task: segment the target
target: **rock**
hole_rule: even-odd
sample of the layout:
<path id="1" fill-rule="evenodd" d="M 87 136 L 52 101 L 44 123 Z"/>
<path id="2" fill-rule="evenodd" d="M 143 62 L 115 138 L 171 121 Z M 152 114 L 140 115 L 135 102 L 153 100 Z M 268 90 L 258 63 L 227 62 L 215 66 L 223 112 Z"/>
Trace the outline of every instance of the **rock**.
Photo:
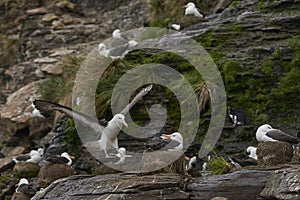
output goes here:
<path id="1" fill-rule="evenodd" d="M 29 162 L 19 162 L 14 166 L 13 171 L 15 175 L 21 178 L 28 178 L 37 177 L 37 176 L 39 172 L 40 168 L 37 164 Z"/>
<path id="2" fill-rule="evenodd" d="M 264 189 L 261 193 L 261 196 L 268 199 L 280 199 L 291 200 L 300 199 L 300 166 L 298 165 L 297 167 L 277 170 L 271 173 Z"/>
<path id="3" fill-rule="evenodd" d="M 209 200 L 229 200 L 227 198 L 223 197 L 215 197 L 211 199 Z"/>
<path id="4" fill-rule="evenodd" d="M 262 166 L 272 166 L 282 164 L 284 164 L 288 162 L 291 162 L 293 155 L 293 149 L 291 145 L 289 143 L 285 142 L 260 142 L 257 147 L 258 164 Z"/>
<path id="5" fill-rule="evenodd" d="M 60 49 L 62 50 L 58 50 L 48 56 L 53 57 L 62 56 L 74 53 L 74 50 L 64 49 Z"/>
<path id="6" fill-rule="evenodd" d="M 71 24 L 73 21 L 73 19 L 71 15 L 65 14 L 63 15 L 62 16 L 62 22 L 66 25 Z"/>
<path id="7" fill-rule="evenodd" d="M 231 199 L 256 200 L 259 198 L 259 193 L 263 190 L 266 183 L 268 179 L 269 171 L 247 170 L 240 170 L 242 171 L 237 171 L 233 173 L 226 174 L 207 177 L 195 178 L 190 181 L 187 186 L 187 191 L 190 194 L 189 199 L 205 200 L 210 199 L 217 196 L 224 197 Z"/>
<path id="8" fill-rule="evenodd" d="M 75 174 L 75 170 L 69 166 L 68 165 L 60 164 L 49 164 L 51 165 L 46 165 L 42 167 L 41 168 L 38 175 L 37 185 L 39 188 L 43 188 L 47 186 L 57 179 L 63 178 L 71 176 Z"/>
<path id="9" fill-rule="evenodd" d="M 44 58 L 37 58 L 33 61 L 36 63 L 43 64 L 52 64 L 57 62 L 58 60 L 54 58 L 42 57 Z"/>
<path id="10" fill-rule="evenodd" d="M 10 157 L 5 157 L 7 158 L 1 158 L 0 161 L 0 172 L 5 171 L 5 170 L 13 167 L 14 165 L 14 163 Z"/>
<path id="11" fill-rule="evenodd" d="M 15 192 L 12 197 L 11 200 L 30 200 L 31 198 L 31 196 L 30 195 L 22 194 L 24 193 L 19 193 Z"/>
<path id="12" fill-rule="evenodd" d="M 185 181 L 182 176 L 175 174 L 159 174 L 142 176 L 131 174 L 112 174 L 110 175 L 88 176 L 74 176 L 56 181 L 42 191 L 37 193 L 32 199 L 34 200 L 43 199 L 56 199 L 58 198 L 67 200 L 92 199 L 142 199 L 146 200 L 159 199 L 167 199 L 171 200 L 182 199 L 187 199 L 189 194 L 183 191 L 183 186 Z"/>
<path id="13" fill-rule="evenodd" d="M 4 119 L 8 119 L 16 123 L 12 129 L 13 130 L 17 130 L 25 127 L 28 119 L 31 118 L 31 114 L 32 110 L 31 102 L 30 100 L 37 96 L 38 84 L 40 82 L 31 82 L 33 83 L 29 84 L 10 95 L 7 99 L 7 103 L 2 107 L 1 112 L 1 120 Z"/>
<path id="14" fill-rule="evenodd" d="M 59 1 L 59 2 L 55 4 L 58 8 L 63 9 L 67 9 L 71 11 L 75 11 L 76 9 L 76 5 L 71 2 L 70 2 L 66 0 L 62 0 L 64 1 Z"/>
<path id="15" fill-rule="evenodd" d="M 1 150 L 6 156 L 7 157 L 12 157 L 20 155 L 24 153 L 25 149 L 24 147 L 20 146 L 14 147 L 10 147 L 6 146 L 1 149 Z"/>
<path id="16" fill-rule="evenodd" d="M 232 0 L 220 0 L 214 9 L 213 13 L 216 14 L 216 13 L 220 13 L 232 3 Z"/>
<path id="17" fill-rule="evenodd" d="M 33 15 L 39 15 L 47 13 L 47 9 L 44 7 L 40 7 L 38 8 L 33 9 L 29 10 L 26 10 L 26 14 L 30 16 Z"/>
<path id="18" fill-rule="evenodd" d="M 52 74 L 57 75 L 62 74 L 63 71 L 61 66 L 60 65 L 46 64 L 44 66 L 43 64 L 41 68 L 40 69 L 40 70 L 45 72 L 49 74 Z"/>
<path id="19" fill-rule="evenodd" d="M 55 20 L 58 20 L 60 18 L 58 16 L 52 13 L 48 13 L 50 14 L 47 14 L 44 16 L 43 17 L 41 20 L 41 22 L 46 23 L 50 23 Z"/>

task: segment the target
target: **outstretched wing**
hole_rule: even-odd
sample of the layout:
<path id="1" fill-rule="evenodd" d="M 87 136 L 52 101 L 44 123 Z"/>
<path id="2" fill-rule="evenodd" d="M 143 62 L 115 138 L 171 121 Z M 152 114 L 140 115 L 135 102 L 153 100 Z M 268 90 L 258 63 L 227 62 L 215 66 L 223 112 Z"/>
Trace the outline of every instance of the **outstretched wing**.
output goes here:
<path id="1" fill-rule="evenodd" d="M 134 98 L 121 112 L 121 114 L 123 114 L 125 116 L 131 108 L 135 105 L 138 100 L 139 100 L 144 96 L 152 89 L 153 85 L 149 85 L 148 87 L 142 89 Z"/>
<path id="2" fill-rule="evenodd" d="M 279 141 L 283 141 L 294 144 L 298 144 L 300 142 L 297 138 L 287 134 L 278 129 L 272 129 L 266 133 L 266 137 L 267 136 L 271 138 Z"/>
<path id="3" fill-rule="evenodd" d="M 78 121 L 82 124 L 90 127 L 96 131 L 99 132 L 97 131 L 101 130 L 101 126 L 105 127 L 106 125 L 107 127 L 107 122 L 103 121 L 104 120 L 99 120 L 93 117 L 88 115 L 71 109 L 71 108 L 54 103 L 42 100 L 34 100 L 33 102 L 36 108 L 41 111 L 43 112 L 51 110 L 56 110 L 64 113 L 68 116 Z"/>

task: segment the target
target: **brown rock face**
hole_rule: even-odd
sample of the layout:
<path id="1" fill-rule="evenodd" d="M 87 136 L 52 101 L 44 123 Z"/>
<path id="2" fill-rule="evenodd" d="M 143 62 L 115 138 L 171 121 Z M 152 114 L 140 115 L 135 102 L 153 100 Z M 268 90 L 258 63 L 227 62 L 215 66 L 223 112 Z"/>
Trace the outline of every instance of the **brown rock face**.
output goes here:
<path id="1" fill-rule="evenodd" d="M 260 142 L 257 147 L 258 164 L 262 166 L 273 166 L 286 163 L 291 161 L 293 154 L 293 149 L 291 145 L 289 143 L 285 142 Z"/>
<path id="2" fill-rule="evenodd" d="M 75 173 L 74 169 L 67 165 L 61 164 L 52 164 L 50 165 L 46 165 L 41 168 L 38 177 L 37 186 L 41 188 L 41 187 L 45 187 L 47 186 L 54 181 L 58 179 L 63 178 L 74 175 Z"/>

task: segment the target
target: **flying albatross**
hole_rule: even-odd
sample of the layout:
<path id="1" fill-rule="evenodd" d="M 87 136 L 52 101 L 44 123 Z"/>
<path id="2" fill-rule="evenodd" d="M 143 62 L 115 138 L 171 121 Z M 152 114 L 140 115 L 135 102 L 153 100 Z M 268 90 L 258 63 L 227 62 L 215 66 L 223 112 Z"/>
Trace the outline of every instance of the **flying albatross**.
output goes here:
<path id="1" fill-rule="evenodd" d="M 293 144 L 298 144 L 300 141 L 299 137 L 297 136 L 298 138 L 295 137 L 287 134 L 278 129 L 274 129 L 268 124 L 264 124 L 259 127 L 256 132 L 256 137 L 257 141 L 261 142 L 264 141 L 284 141 Z"/>
<path id="2" fill-rule="evenodd" d="M 172 151 L 183 150 L 183 139 L 182 135 L 178 132 L 175 132 L 171 134 L 162 134 L 160 138 L 160 139 L 153 141 L 150 143 L 146 144 L 146 146 L 149 150 L 153 151 L 161 149 L 166 146 L 168 146 L 168 151 Z"/>
<path id="3" fill-rule="evenodd" d="M 26 195 L 31 196 L 31 197 L 34 196 L 37 191 L 35 190 L 31 184 L 29 184 L 28 180 L 25 178 L 21 178 L 16 186 L 17 187 L 15 191 L 17 193 L 22 193 Z"/>
<path id="4" fill-rule="evenodd" d="M 191 2 L 189 3 L 188 4 L 184 6 L 185 10 L 185 15 L 193 15 L 197 17 L 204 18 L 204 15 L 200 13 L 199 9 L 197 8 L 196 7 L 194 3 Z"/>
<path id="5" fill-rule="evenodd" d="M 37 109 L 42 110 L 40 111 L 55 110 L 60 111 L 73 118 L 82 124 L 90 127 L 97 133 L 101 134 L 101 137 L 99 141 L 100 145 L 100 150 L 103 150 L 105 154 L 105 157 L 111 157 L 107 154 L 107 150 L 112 148 L 117 150 L 119 149 L 118 145 L 118 141 L 117 137 L 123 125 L 126 127 L 128 126 L 125 120 L 125 116 L 129 111 L 137 102 L 139 100 L 144 96 L 152 89 L 152 85 L 149 85 L 141 90 L 125 108 L 118 114 L 114 115 L 114 117 L 108 122 L 105 120 L 98 120 L 91 116 L 71 109 L 71 108 L 54 103 L 41 100 L 35 100 L 34 103 Z"/>

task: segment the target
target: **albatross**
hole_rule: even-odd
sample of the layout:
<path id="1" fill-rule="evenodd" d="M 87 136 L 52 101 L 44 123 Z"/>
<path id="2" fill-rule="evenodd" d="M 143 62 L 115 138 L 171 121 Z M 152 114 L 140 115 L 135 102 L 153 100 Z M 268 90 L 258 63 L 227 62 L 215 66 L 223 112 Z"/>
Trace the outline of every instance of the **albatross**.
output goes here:
<path id="1" fill-rule="evenodd" d="M 203 18 L 204 16 L 204 15 L 200 13 L 199 9 L 197 8 L 196 7 L 194 3 L 191 2 L 184 6 L 185 8 L 185 15 L 193 15 L 197 17 Z"/>
<path id="2" fill-rule="evenodd" d="M 107 48 L 106 44 L 102 43 L 101 43 L 98 45 L 99 55 L 107 58 L 111 58 L 113 60 L 119 59 L 123 59 L 136 44 L 132 41 L 130 41 L 126 43 L 125 44 L 114 47 L 115 48 L 107 49 Z"/>
<path id="3" fill-rule="evenodd" d="M 264 124 L 259 127 L 256 132 L 256 137 L 257 141 L 261 142 L 266 141 L 284 141 L 293 144 L 298 144 L 300 141 L 299 137 L 297 136 L 298 138 L 295 137 L 287 134 L 278 129 L 274 129 L 268 124 Z"/>
<path id="4" fill-rule="evenodd" d="M 183 139 L 182 135 L 178 132 L 175 132 L 171 134 L 162 134 L 159 140 L 154 141 L 150 143 L 146 144 L 146 146 L 148 149 L 153 151 L 161 149 L 167 145 L 168 145 L 168 151 L 174 151 L 183 150 Z"/>
<path id="5" fill-rule="evenodd" d="M 72 164 L 72 159 L 74 159 L 74 157 L 69 155 L 69 153 L 65 152 L 63 152 L 60 156 L 58 155 L 54 155 L 48 156 L 45 160 L 47 164 L 65 164 L 69 166 L 73 165 Z"/>
<path id="6" fill-rule="evenodd" d="M 134 105 L 144 96 L 152 89 L 152 85 L 149 85 L 141 90 L 125 108 L 121 112 L 117 114 L 108 122 L 105 120 L 98 120 L 91 116 L 71 109 L 71 108 L 54 103 L 46 101 L 40 100 L 35 100 L 34 103 L 37 109 L 45 111 L 50 110 L 56 110 L 64 113 L 68 116 L 73 118 L 79 122 L 83 125 L 90 127 L 96 132 L 100 134 L 101 136 L 100 140 L 98 141 L 100 145 L 100 150 L 103 150 L 106 158 L 111 156 L 108 155 L 107 152 L 108 149 L 115 149 L 118 151 L 119 147 L 118 146 L 118 141 L 117 137 L 119 133 L 123 126 L 128 127 L 128 126 L 125 120 L 125 116 Z"/>
<path id="7" fill-rule="evenodd" d="M 21 178 L 16 186 L 17 188 L 15 190 L 16 193 L 22 193 L 29 196 L 34 196 L 36 192 L 36 191 L 26 178 Z"/>
<path id="8" fill-rule="evenodd" d="M 12 159 L 15 163 L 22 162 L 30 162 L 38 164 L 42 159 L 42 158 L 44 151 L 42 148 L 37 149 L 39 150 L 31 150 L 30 153 L 18 156 L 17 157 Z"/>

